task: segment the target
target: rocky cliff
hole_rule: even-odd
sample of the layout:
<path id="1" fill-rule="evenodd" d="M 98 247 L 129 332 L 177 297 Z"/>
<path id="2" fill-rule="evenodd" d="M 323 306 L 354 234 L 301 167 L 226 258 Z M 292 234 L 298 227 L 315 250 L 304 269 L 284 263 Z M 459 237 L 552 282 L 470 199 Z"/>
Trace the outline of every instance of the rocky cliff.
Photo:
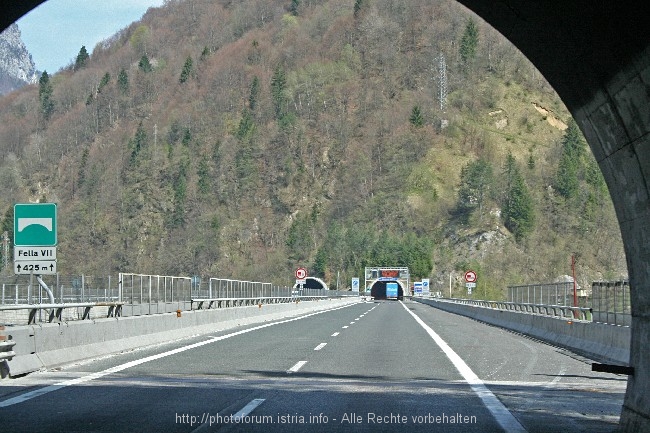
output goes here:
<path id="1" fill-rule="evenodd" d="M 4 95 L 25 85 L 35 83 L 38 81 L 39 76 L 32 58 L 21 38 L 21 34 L 17 24 L 14 23 L 0 34 L 0 94 Z"/>

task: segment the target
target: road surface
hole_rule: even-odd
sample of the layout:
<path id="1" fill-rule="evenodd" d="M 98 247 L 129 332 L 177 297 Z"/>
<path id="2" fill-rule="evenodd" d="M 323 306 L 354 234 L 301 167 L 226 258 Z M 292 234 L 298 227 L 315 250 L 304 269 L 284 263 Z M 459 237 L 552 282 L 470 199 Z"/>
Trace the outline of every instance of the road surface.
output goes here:
<path id="1" fill-rule="evenodd" d="M 527 337 L 411 301 L 388 301 L 362 302 L 308 315 L 227 330 L 83 362 L 0 382 L 0 430 L 10 432 L 214 432 L 360 432 L 439 432 L 613 432 L 617 428 L 627 377 L 591 371 L 591 360 Z"/>

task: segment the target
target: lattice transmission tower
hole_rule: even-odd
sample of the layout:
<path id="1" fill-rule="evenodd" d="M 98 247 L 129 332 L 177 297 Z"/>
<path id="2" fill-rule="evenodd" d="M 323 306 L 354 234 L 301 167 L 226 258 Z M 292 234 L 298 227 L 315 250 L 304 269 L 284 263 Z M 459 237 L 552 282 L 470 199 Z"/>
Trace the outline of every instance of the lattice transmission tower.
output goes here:
<path id="1" fill-rule="evenodd" d="M 446 107 L 447 95 L 447 78 L 446 63 L 445 59 L 444 54 L 440 53 L 438 60 L 438 88 L 439 90 L 438 95 L 440 110 L 444 112 Z"/>

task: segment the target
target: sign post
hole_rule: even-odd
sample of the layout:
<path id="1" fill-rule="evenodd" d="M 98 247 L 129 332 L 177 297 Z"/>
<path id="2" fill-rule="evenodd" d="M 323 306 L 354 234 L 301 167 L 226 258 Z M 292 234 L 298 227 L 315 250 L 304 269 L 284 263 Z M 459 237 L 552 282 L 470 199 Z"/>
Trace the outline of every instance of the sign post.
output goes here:
<path id="1" fill-rule="evenodd" d="M 40 203 L 36 204 L 14 204 L 14 273 L 20 275 L 30 275 L 30 284 L 34 275 L 42 288 L 47 292 L 50 302 L 54 304 L 54 296 L 52 292 L 42 279 L 42 274 L 56 274 L 57 216 L 57 206 L 53 203 Z"/>
<path id="2" fill-rule="evenodd" d="M 57 205 L 53 203 L 40 203 L 36 204 L 14 204 L 14 273 L 23 275 L 36 274 L 56 274 L 57 216 Z"/>
<path id="3" fill-rule="evenodd" d="M 422 279 L 422 292 L 423 296 L 429 297 L 430 295 L 430 281 L 427 277 L 426 279 Z"/>
<path id="4" fill-rule="evenodd" d="M 472 293 L 473 288 L 476 287 L 477 276 L 476 272 L 472 270 L 468 270 L 464 275 L 466 283 L 467 293 L 469 295 L 473 294 Z"/>
<path id="5" fill-rule="evenodd" d="M 306 269 L 301 267 L 301 268 L 296 269 L 295 274 L 296 279 L 296 283 L 299 287 L 300 292 L 302 293 L 303 287 L 306 282 L 307 273 Z"/>
<path id="6" fill-rule="evenodd" d="M 357 277 L 353 277 L 355 278 L 352 278 L 351 286 L 351 290 L 358 293 L 359 291 L 359 278 Z"/>

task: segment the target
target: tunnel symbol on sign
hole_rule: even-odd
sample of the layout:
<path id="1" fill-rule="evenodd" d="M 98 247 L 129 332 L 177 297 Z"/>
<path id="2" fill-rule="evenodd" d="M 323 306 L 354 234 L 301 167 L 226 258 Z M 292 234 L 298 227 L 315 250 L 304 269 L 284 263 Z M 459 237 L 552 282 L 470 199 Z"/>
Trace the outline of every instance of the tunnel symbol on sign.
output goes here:
<path id="1" fill-rule="evenodd" d="M 21 232 L 26 228 L 32 225 L 39 225 L 43 227 L 49 231 L 53 231 L 53 218 L 18 218 L 18 231 Z"/>

